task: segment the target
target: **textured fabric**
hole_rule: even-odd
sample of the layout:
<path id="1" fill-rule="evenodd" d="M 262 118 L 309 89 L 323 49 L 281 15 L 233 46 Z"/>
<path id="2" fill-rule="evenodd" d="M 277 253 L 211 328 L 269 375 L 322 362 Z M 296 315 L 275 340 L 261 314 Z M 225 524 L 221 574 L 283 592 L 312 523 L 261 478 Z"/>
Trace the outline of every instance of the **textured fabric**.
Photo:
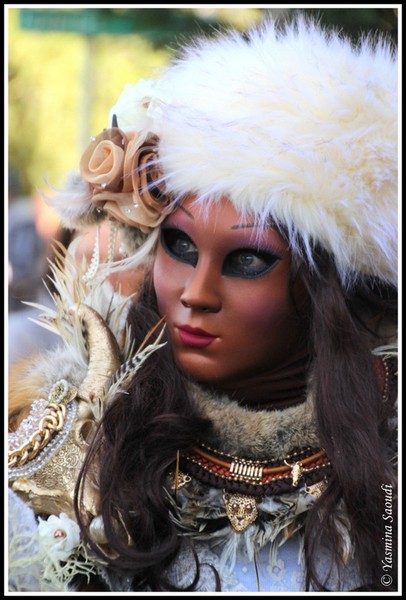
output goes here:
<path id="1" fill-rule="evenodd" d="M 40 552 L 38 525 L 35 513 L 9 488 L 8 493 L 8 575 L 9 579 L 8 586 L 9 592 L 65 591 L 69 588 L 63 584 L 59 585 L 55 582 L 49 583 L 43 578 L 43 557 Z"/>
<path id="2" fill-rule="evenodd" d="M 203 542 L 195 542 L 194 548 L 201 564 L 200 577 L 196 587 L 196 592 L 213 592 L 217 591 L 242 593 L 257 592 L 263 593 L 294 592 L 305 592 L 305 586 L 302 541 L 299 535 L 295 535 L 282 545 L 277 554 L 270 563 L 270 546 L 267 545 L 260 550 L 256 558 L 256 566 L 251 557 L 242 555 L 236 562 L 223 564 L 221 557 L 221 547 Z M 183 588 L 191 584 L 196 572 L 194 559 L 190 549 L 184 548 L 169 571 L 169 575 L 173 583 Z M 342 592 L 354 590 L 361 585 L 354 561 L 350 561 L 341 573 L 339 578 L 335 576 L 333 590 Z M 322 579 L 326 576 L 331 566 L 328 551 L 320 545 L 316 566 Z M 218 585 L 215 572 L 220 576 Z"/>

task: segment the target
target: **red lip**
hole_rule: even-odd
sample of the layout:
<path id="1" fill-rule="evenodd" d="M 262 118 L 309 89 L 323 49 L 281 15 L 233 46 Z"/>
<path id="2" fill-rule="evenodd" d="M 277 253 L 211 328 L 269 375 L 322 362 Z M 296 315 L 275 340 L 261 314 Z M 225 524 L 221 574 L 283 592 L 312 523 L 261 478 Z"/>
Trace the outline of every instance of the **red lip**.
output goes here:
<path id="1" fill-rule="evenodd" d="M 190 326 L 186 325 L 182 325 L 177 327 L 181 341 L 186 345 L 192 347 L 198 348 L 202 348 L 208 346 L 215 340 L 217 336 L 214 336 L 199 328 L 194 328 Z"/>

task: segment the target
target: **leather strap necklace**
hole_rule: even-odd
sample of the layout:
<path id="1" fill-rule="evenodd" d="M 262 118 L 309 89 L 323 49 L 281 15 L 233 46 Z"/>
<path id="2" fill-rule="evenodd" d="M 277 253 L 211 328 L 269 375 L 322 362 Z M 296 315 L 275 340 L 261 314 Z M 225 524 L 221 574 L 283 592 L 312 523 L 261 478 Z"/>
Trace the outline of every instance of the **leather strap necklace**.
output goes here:
<path id="1" fill-rule="evenodd" d="M 197 479 L 228 491 L 244 493 L 257 496 L 282 493 L 296 488 L 302 479 L 307 486 L 324 477 L 326 469 L 332 465 L 323 448 L 316 450 L 309 448 L 293 452 L 282 459 L 271 461 L 264 461 L 252 460 L 229 455 L 202 444 L 193 448 L 181 457 L 182 464 L 186 466 L 186 470 Z"/>
<path id="2" fill-rule="evenodd" d="M 261 496 L 293 492 L 301 482 L 306 491 L 315 496 L 321 495 L 332 469 L 331 463 L 324 449 L 310 448 L 298 449 L 283 458 L 276 460 L 251 460 L 227 454 L 201 443 L 189 451 L 178 456 L 177 465 L 173 486 L 175 490 L 191 481 L 192 477 L 204 483 L 223 490 L 223 497 L 227 516 L 233 528 L 239 532 L 243 531 L 259 517 L 257 504 Z M 384 402 L 388 400 L 389 392 L 389 369 L 385 360 L 380 357 L 373 357 L 378 374 L 380 387 Z"/>
<path id="3" fill-rule="evenodd" d="M 309 448 L 293 452 L 284 458 L 273 461 L 259 461 L 241 458 L 223 453 L 202 444 L 179 457 L 174 486 L 175 491 L 179 488 L 191 481 L 192 477 L 204 483 L 223 490 L 223 499 L 227 516 L 234 530 L 238 532 L 242 532 L 257 519 L 259 513 L 257 504 L 263 495 L 280 494 L 295 490 L 301 481 L 309 492 L 314 487 L 314 495 L 320 494 L 330 471 L 331 464 L 324 450 L 316 450 Z"/>

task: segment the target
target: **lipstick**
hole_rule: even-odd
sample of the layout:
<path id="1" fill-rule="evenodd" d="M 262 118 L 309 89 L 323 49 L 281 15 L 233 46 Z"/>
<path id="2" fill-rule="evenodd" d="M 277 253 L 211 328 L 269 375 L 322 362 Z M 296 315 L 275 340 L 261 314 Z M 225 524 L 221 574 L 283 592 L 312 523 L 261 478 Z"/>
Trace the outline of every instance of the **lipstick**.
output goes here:
<path id="1" fill-rule="evenodd" d="M 208 346 L 215 340 L 217 336 L 214 336 L 199 328 L 194 328 L 187 325 L 183 325 L 178 327 L 179 336 L 182 342 L 187 346 L 197 348 L 203 348 Z"/>

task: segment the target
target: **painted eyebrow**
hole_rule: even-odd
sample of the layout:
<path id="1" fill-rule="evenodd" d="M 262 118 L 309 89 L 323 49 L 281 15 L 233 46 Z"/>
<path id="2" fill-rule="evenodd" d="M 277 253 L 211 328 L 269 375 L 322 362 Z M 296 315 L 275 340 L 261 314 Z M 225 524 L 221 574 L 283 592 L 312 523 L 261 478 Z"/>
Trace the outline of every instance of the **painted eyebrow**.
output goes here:
<path id="1" fill-rule="evenodd" d="M 231 230 L 245 229 L 250 228 L 254 228 L 259 227 L 259 225 L 254 223 L 250 224 L 237 224 L 230 227 Z M 188 217 L 194 220 L 194 215 L 183 206 L 181 204 L 178 208 L 184 212 Z M 270 221 L 266 228 L 272 228 L 276 227 L 275 223 L 272 221 Z"/>
<path id="2" fill-rule="evenodd" d="M 260 227 L 260 225 L 254 223 L 252 224 L 237 224 L 230 227 L 231 230 L 243 229 L 248 228 L 253 228 Z M 276 224 L 272 221 L 270 221 L 264 228 L 268 229 L 275 228 L 276 228 Z"/>
<path id="3" fill-rule="evenodd" d="M 231 230 L 234 230 L 248 228 L 253 228 L 258 226 L 255 224 L 238 224 L 230 227 Z"/>
<path id="4" fill-rule="evenodd" d="M 179 207 L 180 211 L 181 210 L 189 217 L 194 220 L 194 218 L 193 214 L 181 205 Z"/>

